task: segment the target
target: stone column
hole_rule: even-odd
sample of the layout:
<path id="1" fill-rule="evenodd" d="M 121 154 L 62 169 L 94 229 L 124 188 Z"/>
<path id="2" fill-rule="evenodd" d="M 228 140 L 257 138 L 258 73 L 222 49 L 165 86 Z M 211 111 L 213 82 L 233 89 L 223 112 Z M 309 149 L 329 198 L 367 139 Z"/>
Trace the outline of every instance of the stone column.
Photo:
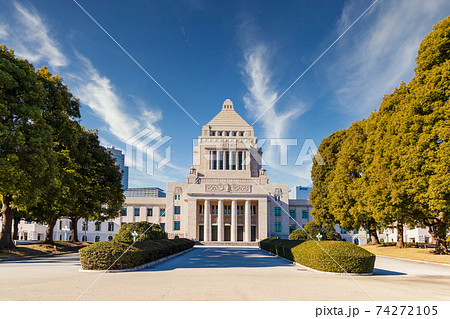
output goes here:
<path id="1" fill-rule="evenodd" d="M 211 228 L 210 224 L 211 219 L 210 212 L 210 201 L 208 198 L 206 201 L 205 199 L 204 216 L 204 241 L 211 241 Z"/>
<path id="2" fill-rule="evenodd" d="M 218 224 L 217 233 L 218 241 L 220 242 L 224 241 L 224 205 L 223 200 L 219 200 L 218 203 Z"/>
<path id="3" fill-rule="evenodd" d="M 247 200 L 245 202 L 245 208 L 244 212 L 245 216 L 244 233 L 244 241 L 246 242 L 250 242 L 251 240 L 251 215 L 250 202 L 251 201 Z"/>
<path id="4" fill-rule="evenodd" d="M 237 202 L 236 200 L 232 200 L 231 217 L 231 242 L 236 242 L 237 240 Z"/>

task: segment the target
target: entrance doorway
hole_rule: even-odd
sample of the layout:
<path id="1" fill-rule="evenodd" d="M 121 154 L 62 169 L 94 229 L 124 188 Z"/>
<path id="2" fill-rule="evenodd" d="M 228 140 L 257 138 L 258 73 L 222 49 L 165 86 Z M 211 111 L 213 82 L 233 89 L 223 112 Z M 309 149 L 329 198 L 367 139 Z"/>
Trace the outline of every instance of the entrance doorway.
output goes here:
<path id="1" fill-rule="evenodd" d="M 198 235 L 199 241 L 204 241 L 204 227 L 203 225 L 199 225 L 199 233 Z"/>
<path id="2" fill-rule="evenodd" d="M 231 241 L 231 226 L 227 225 L 229 226 L 224 226 L 224 241 Z"/>
<path id="3" fill-rule="evenodd" d="M 218 227 L 217 225 L 213 225 L 212 227 L 212 231 L 211 236 L 212 241 L 217 241 L 218 239 Z"/>
<path id="4" fill-rule="evenodd" d="M 243 228 L 245 227 L 241 226 L 237 226 L 237 241 L 243 241 Z"/>
<path id="5" fill-rule="evenodd" d="M 251 226 L 251 241 L 256 241 L 256 226 Z"/>

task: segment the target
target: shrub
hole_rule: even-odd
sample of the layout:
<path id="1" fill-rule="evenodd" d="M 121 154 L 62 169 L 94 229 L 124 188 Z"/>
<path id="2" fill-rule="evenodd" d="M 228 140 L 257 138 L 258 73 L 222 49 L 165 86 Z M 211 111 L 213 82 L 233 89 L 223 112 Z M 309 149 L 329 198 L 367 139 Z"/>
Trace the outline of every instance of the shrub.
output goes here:
<path id="1" fill-rule="evenodd" d="M 375 261 L 375 255 L 364 249 L 354 244 L 343 241 L 307 241 L 293 248 L 292 253 L 296 262 L 311 268 L 322 271 L 342 273 L 342 272 L 355 273 L 372 273 Z"/>
<path id="2" fill-rule="evenodd" d="M 263 249 L 311 268 L 322 271 L 343 273 L 341 272 L 356 273 L 372 273 L 375 261 L 375 255 L 356 245 L 342 241 L 314 241 L 310 240 L 305 242 L 299 241 L 269 238 L 259 242 L 259 247 Z"/>
<path id="3" fill-rule="evenodd" d="M 118 233 L 114 237 L 114 241 L 117 241 L 129 243 L 133 242 L 133 238 L 132 234 L 135 230 L 138 235 L 136 238 L 137 241 L 144 241 L 162 239 L 167 239 L 167 235 L 161 228 L 158 224 L 156 224 L 144 221 L 139 222 L 128 223 L 121 226 Z"/>
<path id="4" fill-rule="evenodd" d="M 288 240 L 273 238 L 268 238 L 259 242 L 258 244 L 260 248 L 270 252 L 278 255 L 282 257 L 293 261 L 294 259 L 291 250 L 294 247 L 304 242 L 300 240 Z"/>
<path id="5" fill-rule="evenodd" d="M 342 238 L 332 225 L 320 224 L 314 221 L 312 221 L 305 224 L 304 229 L 298 229 L 293 231 L 289 236 L 289 240 L 299 240 L 304 241 L 311 240 L 311 236 L 315 240 L 320 231 L 322 236 L 322 240 L 342 240 Z"/>
<path id="6" fill-rule="evenodd" d="M 80 261 L 83 269 L 93 270 L 118 269 L 125 269 L 134 267 L 165 257 L 193 247 L 194 242 L 188 239 L 181 238 L 179 239 L 165 239 L 142 241 L 137 242 L 131 246 L 124 242 L 117 241 L 101 242 L 95 243 L 80 250 Z"/>

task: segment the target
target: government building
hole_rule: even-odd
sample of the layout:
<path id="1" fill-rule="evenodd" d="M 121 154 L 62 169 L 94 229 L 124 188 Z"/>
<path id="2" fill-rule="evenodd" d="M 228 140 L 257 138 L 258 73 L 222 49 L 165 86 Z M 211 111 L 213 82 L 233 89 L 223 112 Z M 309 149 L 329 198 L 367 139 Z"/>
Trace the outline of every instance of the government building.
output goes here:
<path id="1" fill-rule="evenodd" d="M 160 188 L 138 189 L 129 189 L 125 191 L 126 199 L 121 216 L 113 220 L 100 223 L 79 221 L 78 230 L 79 240 L 96 241 L 110 240 L 124 223 L 146 221 L 160 224 L 171 238 L 180 237 L 209 242 L 255 242 L 268 237 L 287 238 L 292 230 L 299 228 L 312 220 L 310 207 L 307 200 L 289 199 L 288 184 L 271 184 L 266 171 L 261 165 L 262 150 L 257 147 L 257 138 L 254 134 L 254 130 L 234 109 L 233 103 L 227 99 L 218 114 L 208 123 L 202 127 L 201 134 L 198 138 L 198 145 L 193 148 L 193 165 L 187 173 L 186 182 L 168 182 L 165 194 Z M 65 238 L 70 221 L 63 219 L 56 225 L 54 235 L 56 240 Z"/>

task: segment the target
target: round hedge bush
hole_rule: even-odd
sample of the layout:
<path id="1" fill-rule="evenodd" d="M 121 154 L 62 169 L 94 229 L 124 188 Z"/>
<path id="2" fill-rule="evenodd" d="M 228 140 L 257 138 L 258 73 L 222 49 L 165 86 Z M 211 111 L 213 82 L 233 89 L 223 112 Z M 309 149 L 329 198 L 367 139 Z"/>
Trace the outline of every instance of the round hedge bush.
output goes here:
<path id="1" fill-rule="evenodd" d="M 334 272 L 341 273 L 345 272 L 350 273 L 372 273 L 374 266 L 376 256 L 368 251 L 354 244 L 343 241 L 307 241 L 291 249 L 295 261 L 298 263 L 317 270 L 329 272 Z"/>
<path id="2" fill-rule="evenodd" d="M 124 269 L 132 268 L 179 252 L 186 250 L 194 246 L 194 241 L 187 239 L 181 238 L 179 239 L 162 239 L 136 242 L 132 245 L 124 242 L 114 241 L 110 241 L 98 242 L 84 248 L 79 251 L 82 268 L 87 270 Z"/>
<path id="3" fill-rule="evenodd" d="M 135 230 L 138 235 L 136 239 L 138 241 L 144 241 L 162 239 L 167 239 L 167 233 L 165 233 L 158 224 L 151 223 L 146 221 L 140 221 L 142 222 L 127 223 L 121 226 L 118 233 L 114 237 L 114 241 L 117 241 L 130 243 L 134 241 L 132 234 Z"/>

